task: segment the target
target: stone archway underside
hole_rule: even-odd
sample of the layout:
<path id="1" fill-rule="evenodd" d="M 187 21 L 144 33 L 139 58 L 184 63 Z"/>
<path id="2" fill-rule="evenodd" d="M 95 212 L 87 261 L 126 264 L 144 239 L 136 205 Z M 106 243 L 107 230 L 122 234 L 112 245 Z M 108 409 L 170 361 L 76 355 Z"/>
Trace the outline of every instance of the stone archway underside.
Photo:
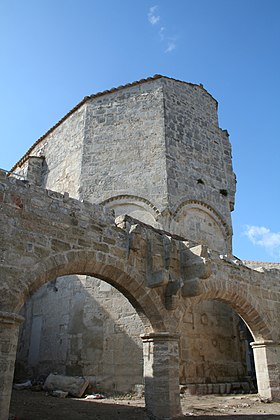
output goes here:
<path id="1" fill-rule="evenodd" d="M 240 314 L 250 328 L 255 338 L 258 354 L 265 352 L 265 356 L 259 358 L 263 364 L 266 356 L 276 357 L 279 373 L 276 380 L 269 373 L 269 359 L 266 364 L 266 380 L 272 396 L 279 396 L 280 372 L 278 323 L 280 319 L 280 292 L 278 287 L 280 276 L 278 271 L 257 272 L 246 267 L 238 260 L 223 257 L 203 246 L 194 246 L 178 237 L 153 228 L 127 216 L 115 219 L 112 213 L 100 206 L 72 199 L 65 195 L 31 186 L 14 178 L 8 178 L 0 171 L 1 240 L 0 295 L 1 325 L 1 340 L 10 341 L 9 358 L 13 357 L 19 319 L 16 314 L 28 297 L 42 285 L 56 277 L 68 274 L 84 274 L 97 277 L 110 283 L 126 296 L 140 315 L 145 324 L 144 347 L 154 350 L 153 358 L 161 357 L 163 350 L 168 358 L 176 349 L 174 332 L 179 335 L 178 327 L 188 299 L 216 299 L 226 302 Z M 155 363 L 151 366 L 147 356 L 147 407 L 154 416 L 162 419 L 167 411 L 172 419 L 179 411 L 179 389 L 175 368 L 173 377 L 159 369 Z M 7 409 L 12 381 L 13 363 L 9 363 L 4 378 L 1 401 L 2 420 L 6 420 Z M 166 393 L 161 406 L 154 402 L 159 400 L 156 393 L 164 386 Z M 0 362 L 7 367 L 7 353 L 2 349 Z"/>

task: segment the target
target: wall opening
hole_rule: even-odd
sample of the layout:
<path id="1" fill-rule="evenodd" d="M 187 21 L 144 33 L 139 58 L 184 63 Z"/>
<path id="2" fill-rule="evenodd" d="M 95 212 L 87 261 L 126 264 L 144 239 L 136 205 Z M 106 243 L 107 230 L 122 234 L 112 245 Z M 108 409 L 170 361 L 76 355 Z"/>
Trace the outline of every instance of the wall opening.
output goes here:
<path id="1" fill-rule="evenodd" d="M 180 326 L 181 331 L 180 352 L 180 382 L 182 390 L 191 394 L 214 394 L 245 393 L 256 392 L 256 377 L 252 350 L 250 344 L 254 340 L 244 321 L 228 304 L 215 300 L 203 300 L 198 302 L 191 301 L 187 307 Z"/>
<path id="2" fill-rule="evenodd" d="M 90 390 L 96 392 L 114 392 L 127 393 L 135 390 L 137 386 L 143 384 L 143 366 L 142 343 L 140 336 L 144 331 L 143 324 L 134 308 L 130 303 L 119 291 L 109 284 L 101 280 L 86 275 L 71 275 L 57 278 L 41 287 L 26 303 L 20 313 L 26 318 L 20 331 L 15 373 L 15 381 L 21 382 L 27 379 L 43 382 L 50 372 L 71 376 L 84 376 L 90 381 Z"/>

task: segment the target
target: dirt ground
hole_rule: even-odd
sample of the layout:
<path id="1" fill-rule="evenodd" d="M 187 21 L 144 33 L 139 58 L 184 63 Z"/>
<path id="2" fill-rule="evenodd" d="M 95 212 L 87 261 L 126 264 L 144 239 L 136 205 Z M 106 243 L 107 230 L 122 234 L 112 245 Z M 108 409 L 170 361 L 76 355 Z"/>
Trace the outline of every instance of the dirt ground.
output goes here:
<path id="1" fill-rule="evenodd" d="M 123 398 L 107 398 L 100 400 L 91 400 L 68 398 L 62 399 L 51 396 L 42 391 L 38 392 L 27 390 L 13 391 L 10 412 L 10 419 L 13 420 L 127 420 L 148 420 L 145 411 L 144 399 L 127 396 Z M 216 417 L 222 417 L 222 420 L 251 420 L 255 419 L 264 420 L 280 419 L 280 403 L 262 403 L 256 395 L 230 395 L 220 396 L 209 395 L 205 396 L 185 396 L 181 399 L 183 416 L 179 419 L 185 419 L 189 417 L 195 417 L 202 420 L 212 419 Z"/>

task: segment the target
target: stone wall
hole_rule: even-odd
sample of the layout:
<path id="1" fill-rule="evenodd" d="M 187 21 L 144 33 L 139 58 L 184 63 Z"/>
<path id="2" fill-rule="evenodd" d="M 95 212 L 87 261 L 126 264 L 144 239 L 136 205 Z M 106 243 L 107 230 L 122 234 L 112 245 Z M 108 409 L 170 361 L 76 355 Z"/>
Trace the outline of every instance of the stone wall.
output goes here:
<path id="1" fill-rule="evenodd" d="M 164 97 L 166 144 L 167 172 L 169 201 L 169 205 L 175 214 L 171 229 L 184 237 L 190 237 L 195 240 L 221 252 L 231 251 L 231 218 L 230 213 L 234 206 L 235 194 L 235 177 L 232 169 L 231 156 L 231 148 L 226 131 L 220 129 L 218 125 L 217 108 L 217 102 L 201 87 L 179 83 L 172 80 L 164 80 Z"/>
<path id="2" fill-rule="evenodd" d="M 235 311 L 230 311 L 230 316 L 228 305 L 211 301 L 204 301 L 191 305 L 187 308 L 181 322 L 180 327 L 182 334 L 180 351 L 181 365 L 180 380 L 181 384 L 209 384 L 243 382 L 247 380 L 248 373 L 250 366 L 247 366 L 246 355 L 246 337 L 243 335 L 239 325 L 241 320 Z"/>
<path id="3" fill-rule="evenodd" d="M 27 178 L 29 174 L 29 179 L 35 181 L 30 178 L 30 166 L 34 165 L 32 156 L 43 157 L 42 172 L 40 186 L 60 192 L 68 192 L 71 197 L 79 198 L 79 193 L 82 155 L 85 125 L 85 107 L 83 106 L 78 109 L 54 129 L 49 130 L 47 134 L 43 136 L 41 140 L 35 144 L 31 154 L 31 159 L 27 159 L 19 166 L 15 167 L 15 172 Z"/>
<path id="4" fill-rule="evenodd" d="M 124 296 L 110 285 L 100 280 L 85 276 L 67 276 L 58 278 L 39 289 L 27 303 L 22 313 L 26 320 L 20 334 L 16 372 L 18 381 L 27 377 L 45 379 L 48 374 L 55 372 L 66 375 L 87 377 L 94 390 L 127 392 L 134 389 L 134 384 L 143 384 L 142 349 L 140 335 L 143 331 L 143 325 L 134 309 Z"/>
<path id="5" fill-rule="evenodd" d="M 182 331 L 181 322 L 192 316 L 199 319 L 194 308 L 190 316 L 190 304 L 198 309 L 201 302 L 220 301 L 227 304 L 243 318 L 251 330 L 254 339 L 253 346 L 259 395 L 266 400 L 280 401 L 280 338 L 279 333 L 280 271 L 276 269 L 250 269 L 235 257 L 224 255 L 198 244 L 194 245 L 188 241 L 140 222 L 128 216 L 116 218 L 102 206 L 70 198 L 67 194 L 60 194 L 19 180 L 0 170 L 0 263 L 0 321 L 1 325 L 0 344 L 0 365 L 2 376 L 0 387 L 0 420 L 7 420 L 12 383 L 18 326 L 22 319 L 18 314 L 21 306 L 41 287 L 48 284 L 54 294 L 60 292 L 54 279 L 75 274 L 100 278 L 113 285 L 130 301 L 142 321 L 145 332 L 141 337 L 144 345 L 144 369 L 146 410 L 158 419 L 175 418 L 180 414 L 178 338 L 188 338 Z M 76 335 L 82 319 L 78 304 L 78 316 L 74 317 L 70 330 Z M 200 324 L 209 326 L 216 321 L 207 313 L 200 313 Z M 30 345 L 31 359 L 38 354 L 38 346 L 36 340 Z M 224 326 L 218 324 L 208 329 L 224 336 Z M 40 332 L 43 321 L 37 320 L 34 324 L 34 336 Z M 208 392 L 218 388 L 206 382 L 204 387 L 197 387 Z M 218 389 L 228 391 L 228 384 L 223 383 Z M 202 330 L 196 325 L 197 331 L 201 331 L 198 340 L 204 339 Z M 73 347 L 77 352 L 81 334 Z M 233 335 L 231 343 L 239 343 Z"/>
<path id="6" fill-rule="evenodd" d="M 86 122 L 82 166 L 82 173 L 80 185 L 81 197 L 93 202 L 101 202 L 109 198 L 125 194 L 142 197 L 153 203 L 162 211 L 167 206 L 167 187 L 165 153 L 163 93 L 160 79 L 152 82 L 142 84 L 126 89 L 91 99 L 87 105 Z"/>

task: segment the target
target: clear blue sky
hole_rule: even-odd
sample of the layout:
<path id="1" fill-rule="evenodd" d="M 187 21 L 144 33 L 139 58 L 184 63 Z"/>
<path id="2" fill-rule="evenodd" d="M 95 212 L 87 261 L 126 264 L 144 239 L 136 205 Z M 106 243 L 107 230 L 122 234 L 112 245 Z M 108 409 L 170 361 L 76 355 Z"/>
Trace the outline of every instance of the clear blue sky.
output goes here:
<path id="1" fill-rule="evenodd" d="M 239 258 L 264 261 L 280 261 L 279 174 L 280 30 L 280 0 L 47 0 L 0 0 L 0 90 L 1 94 L 0 109 L 1 120 L 0 129 L 1 148 L 0 157 L 0 168 L 9 169 L 38 138 L 85 96 L 159 73 L 171 77 L 195 83 L 203 83 L 205 87 L 219 102 L 219 127 L 228 129 L 233 148 L 234 166 L 238 181 L 237 185 L 236 208 L 233 214 L 234 240 L 234 252 Z"/>

